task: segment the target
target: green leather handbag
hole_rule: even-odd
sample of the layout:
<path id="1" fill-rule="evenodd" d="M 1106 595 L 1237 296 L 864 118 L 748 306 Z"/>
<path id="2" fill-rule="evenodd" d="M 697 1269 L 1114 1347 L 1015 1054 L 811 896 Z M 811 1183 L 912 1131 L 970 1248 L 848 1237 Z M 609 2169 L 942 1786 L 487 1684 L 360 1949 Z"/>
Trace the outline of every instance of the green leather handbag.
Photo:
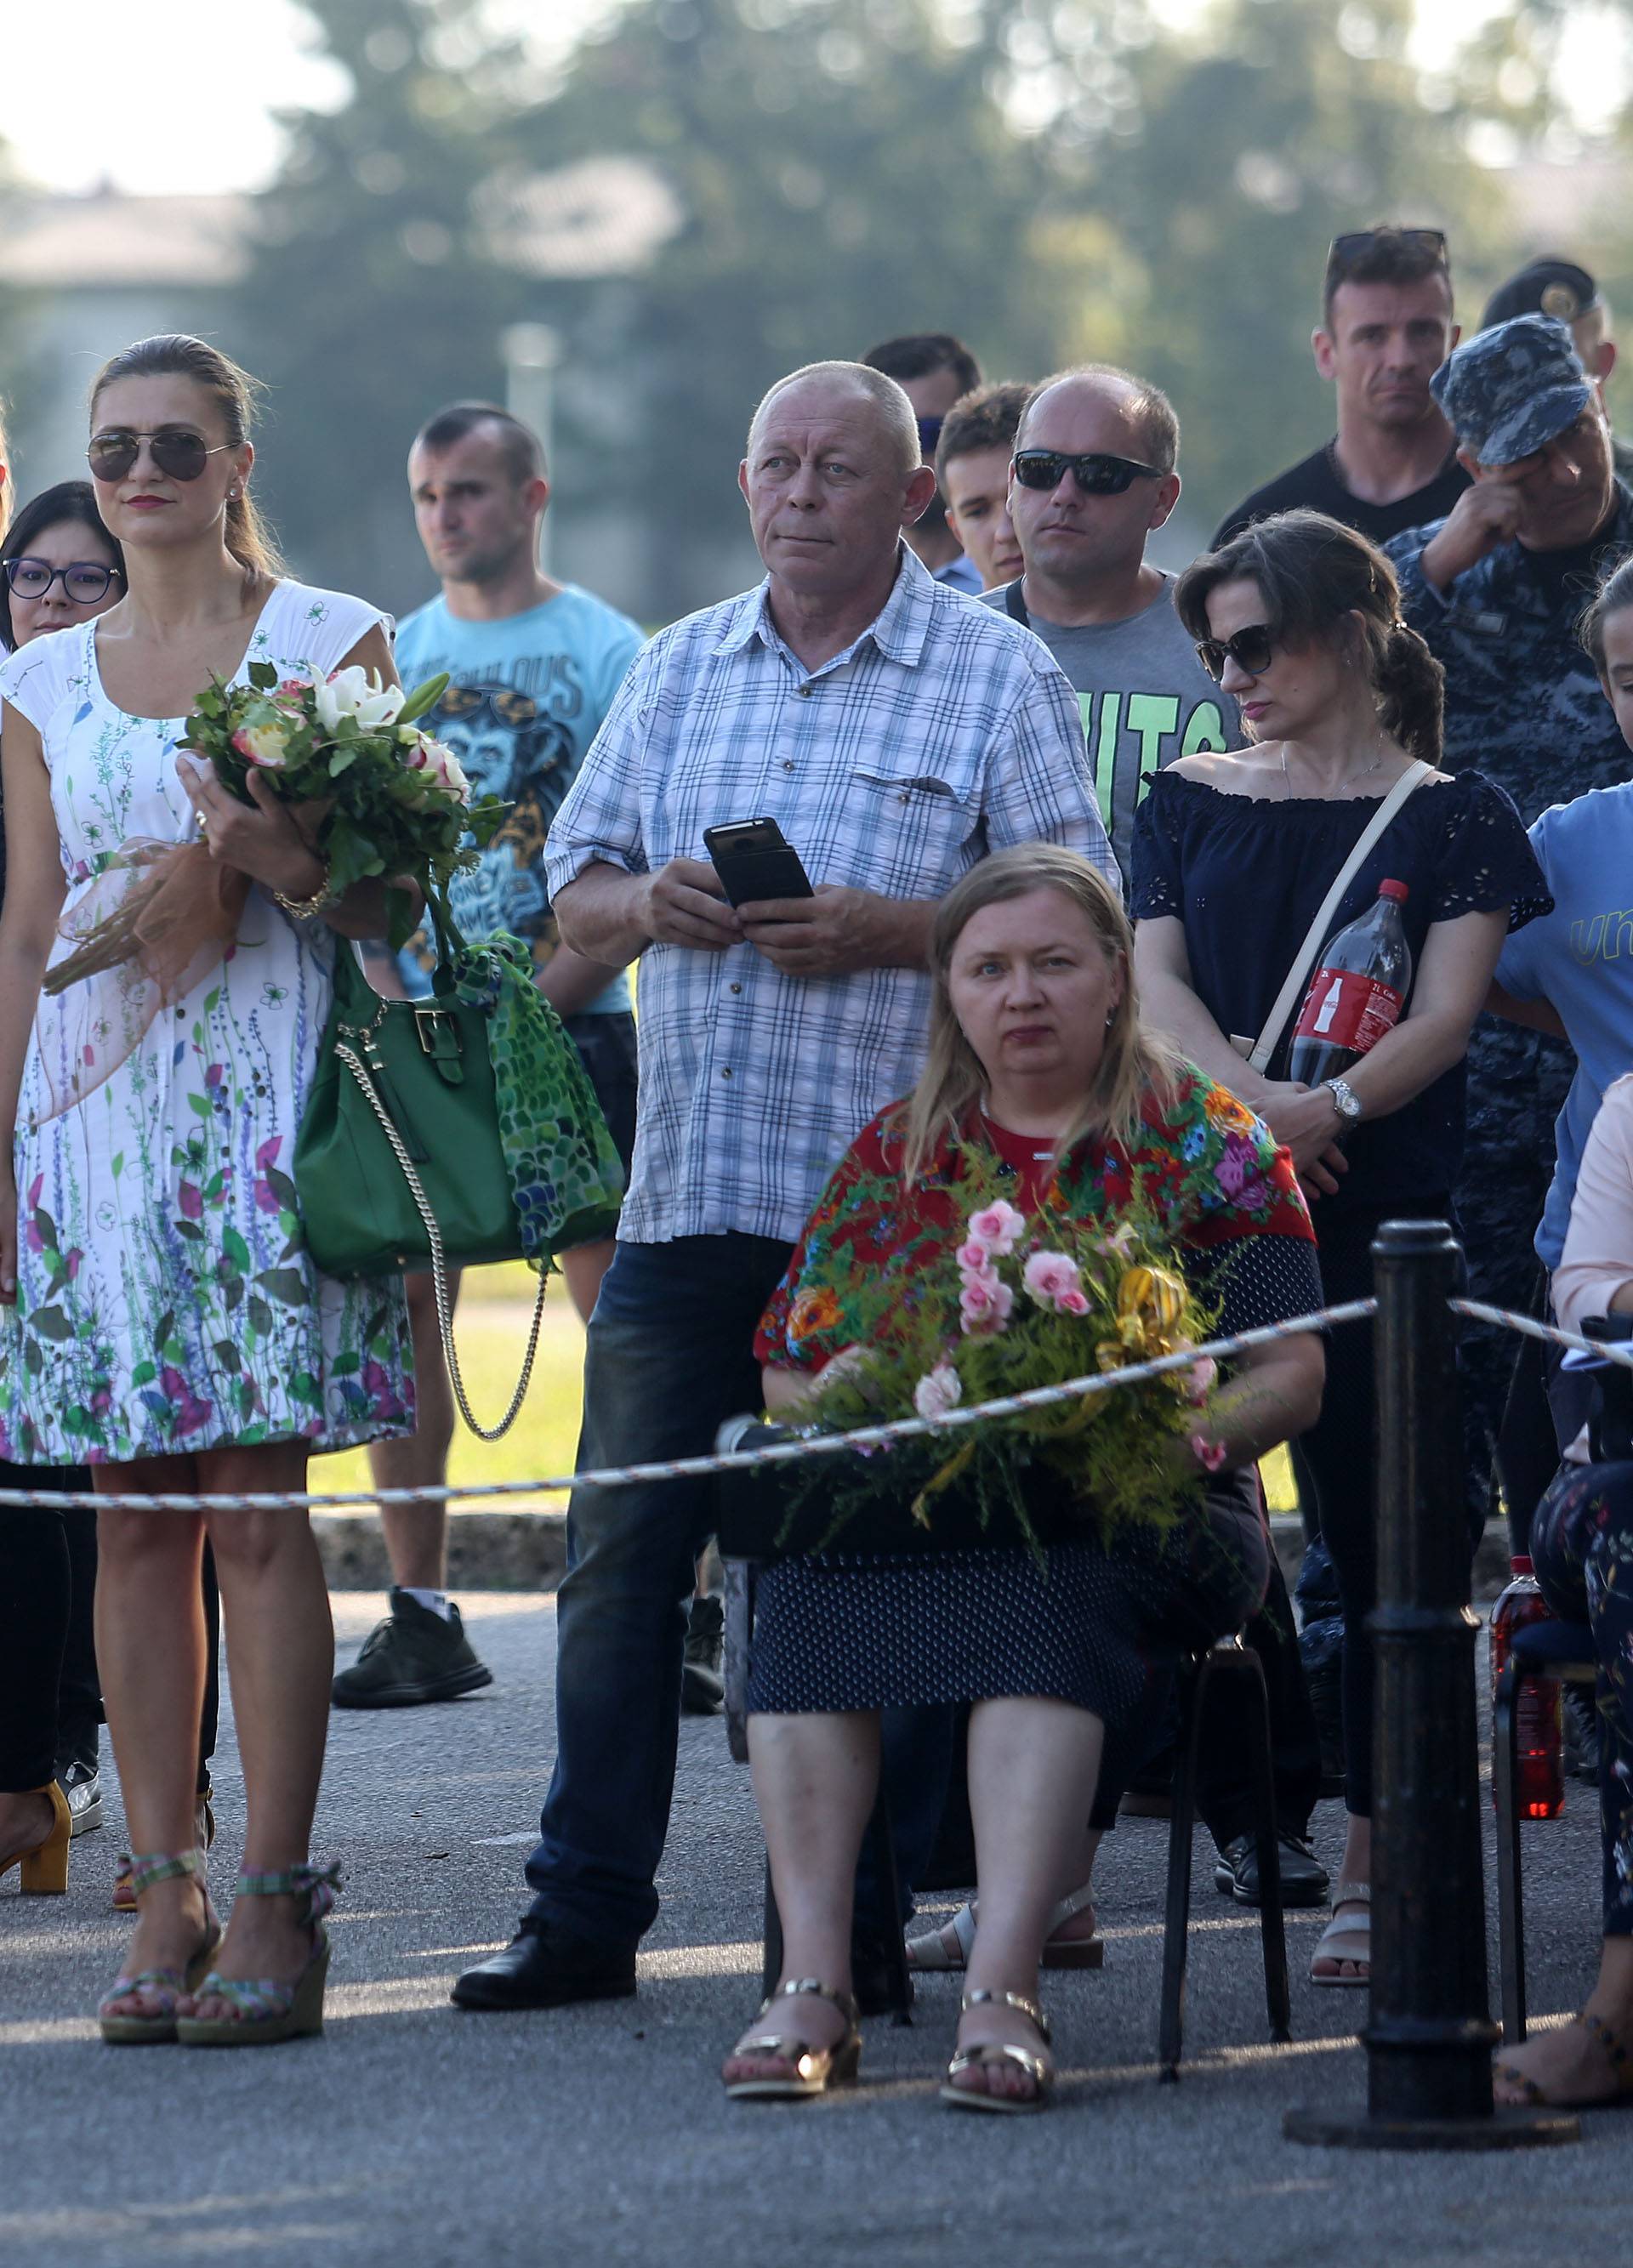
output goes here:
<path id="1" fill-rule="evenodd" d="M 373 991 L 351 946 L 337 939 L 331 1013 L 294 1150 L 293 1175 L 308 1250 L 320 1270 L 341 1278 L 431 1270 L 444 1354 L 464 1422 L 483 1439 L 497 1439 L 514 1423 L 532 1375 L 550 1263 L 558 1248 L 610 1234 L 617 1215 L 617 1159 L 576 1051 L 536 989 L 521 948 L 506 939 L 440 962 L 429 999 L 388 1000 Z M 470 1410 L 452 1335 L 448 1270 L 522 1257 L 539 1265 L 539 1284 L 522 1371 L 507 1410 L 495 1427 L 482 1426 Z M 534 1047 L 542 1039 L 549 1061 L 528 1065 L 547 1092 L 539 1120 L 548 1148 L 543 1188 L 527 1189 L 519 1209 L 516 1160 L 508 1155 L 500 1122 L 507 1102 L 496 1075 L 494 998 L 506 978 L 516 984 Z M 491 976 L 485 1001 L 479 983 L 455 981 L 459 968 Z"/>

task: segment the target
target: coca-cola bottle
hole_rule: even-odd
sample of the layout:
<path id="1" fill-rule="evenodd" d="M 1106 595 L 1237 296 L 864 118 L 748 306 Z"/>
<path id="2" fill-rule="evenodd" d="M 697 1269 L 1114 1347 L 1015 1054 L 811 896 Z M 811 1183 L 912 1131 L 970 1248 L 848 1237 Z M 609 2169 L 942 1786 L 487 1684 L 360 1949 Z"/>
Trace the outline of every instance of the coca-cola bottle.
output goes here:
<path id="1" fill-rule="evenodd" d="M 1516 1712 L 1516 1731 L 1518 1753 L 1518 1816 L 1523 1819 L 1555 1819 L 1563 1811 L 1565 1796 L 1560 1683 L 1557 1680 L 1527 1679 L 1520 1688 Z M 1511 1561 L 1512 1579 L 1493 1607 L 1489 1627 L 1490 1672 L 1494 1694 L 1517 1632 L 1527 1625 L 1551 1618 L 1527 1556 L 1515 1556 Z"/>
<path id="2" fill-rule="evenodd" d="M 1339 932 L 1326 945 L 1310 983 L 1296 1027 L 1289 1066 L 1289 1079 L 1310 1087 L 1342 1074 L 1392 1029 L 1403 1012 L 1412 983 L 1413 960 L 1399 909 L 1409 895 L 1407 884 L 1385 879 L 1373 906 Z"/>

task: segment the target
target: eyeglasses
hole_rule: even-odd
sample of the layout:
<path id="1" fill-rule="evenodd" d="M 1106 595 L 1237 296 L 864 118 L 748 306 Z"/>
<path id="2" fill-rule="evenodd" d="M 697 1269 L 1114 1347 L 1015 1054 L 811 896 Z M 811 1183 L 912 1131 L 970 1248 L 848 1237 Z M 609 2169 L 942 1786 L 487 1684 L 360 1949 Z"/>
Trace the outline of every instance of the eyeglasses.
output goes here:
<path id="1" fill-rule="evenodd" d="M 1442 230 L 1424 228 L 1378 228 L 1340 234 L 1332 240 L 1327 261 L 1328 283 L 1341 279 L 1357 261 L 1383 243 L 1399 247 L 1442 268 L 1449 266 L 1446 236 Z"/>
<path id="2" fill-rule="evenodd" d="M 122 480 L 137 462 L 143 441 L 147 441 L 153 464 L 159 473 L 181 482 L 191 482 L 203 474 L 209 456 L 233 448 L 236 444 L 207 446 L 201 435 L 187 428 L 166 428 L 153 433 L 141 433 L 124 429 L 113 429 L 92 437 L 87 449 L 87 460 L 93 478 L 108 482 Z"/>
<path id="3" fill-rule="evenodd" d="M 78 603 L 96 603 L 105 597 L 114 578 L 120 574 L 119 569 L 96 562 L 75 562 L 63 567 L 53 567 L 48 560 L 21 555 L 4 563 L 4 571 L 11 591 L 17 596 L 32 600 L 43 599 L 60 578 L 66 599 Z"/>
<path id="4" fill-rule="evenodd" d="M 1156 468 L 1112 454 L 1099 452 L 1075 454 L 1039 448 L 1017 451 L 1012 460 L 1015 476 L 1022 485 L 1035 490 L 1053 490 L 1069 468 L 1080 493 L 1090 496 L 1115 496 L 1126 493 L 1135 478 L 1163 479 L 1164 474 Z"/>
<path id="5" fill-rule="evenodd" d="M 1248 625 L 1224 640 L 1198 640 L 1195 650 L 1205 669 L 1216 682 L 1222 682 L 1226 661 L 1231 659 L 1245 674 L 1256 678 L 1268 668 L 1274 657 L 1270 629 L 1265 624 Z"/>

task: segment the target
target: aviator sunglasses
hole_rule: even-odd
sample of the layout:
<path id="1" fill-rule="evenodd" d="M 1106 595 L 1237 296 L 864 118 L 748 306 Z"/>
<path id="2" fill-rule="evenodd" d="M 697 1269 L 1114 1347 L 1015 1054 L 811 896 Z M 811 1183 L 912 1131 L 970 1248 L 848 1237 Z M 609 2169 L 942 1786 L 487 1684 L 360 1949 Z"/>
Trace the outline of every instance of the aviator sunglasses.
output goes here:
<path id="1" fill-rule="evenodd" d="M 1233 660 L 1245 674 L 1255 678 L 1267 669 L 1274 657 L 1270 629 L 1265 624 L 1251 624 L 1224 640 L 1205 639 L 1196 643 L 1196 652 L 1204 667 L 1216 682 L 1222 682 L 1226 660 Z"/>
<path id="2" fill-rule="evenodd" d="M 1012 460 L 1015 477 L 1022 485 L 1035 490 L 1053 490 L 1069 468 L 1079 492 L 1088 496 L 1116 496 L 1125 493 L 1137 476 L 1161 480 L 1164 475 L 1156 468 L 1110 453 L 1098 452 L 1075 454 L 1040 448 L 1018 450 Z"/>
<path id="3" fill-rule="evenodd" d="M 97 603 L 106 595 L 113 579 L 121 573 L 118 568 L 95 562 L 75 562 L 63 567 L 53 567 L 48 560 L 21 555 L 4 563 L 4 571 L 11 591 L 21 599 L 36 600 L 45 598 L 56 580 L 61 579 L 66 599 L 76 603 Z"/>
<path id="4" fill-rule="evenodd" d="M 235 447 L 234 444 L 207 446 L 201 435 L 186 428 L 166 428 L 153 433 L 140 433 L 126 429 L 113 429 L 92 437 L 87 449 L 87 460 L 92 476 L 107 483 L 122 480 L 136 465 L 143 441 L 148 442 L 153 464 L 159 473 L 181 483 L 195 481 L 203 474 L 209 455 Z"/>

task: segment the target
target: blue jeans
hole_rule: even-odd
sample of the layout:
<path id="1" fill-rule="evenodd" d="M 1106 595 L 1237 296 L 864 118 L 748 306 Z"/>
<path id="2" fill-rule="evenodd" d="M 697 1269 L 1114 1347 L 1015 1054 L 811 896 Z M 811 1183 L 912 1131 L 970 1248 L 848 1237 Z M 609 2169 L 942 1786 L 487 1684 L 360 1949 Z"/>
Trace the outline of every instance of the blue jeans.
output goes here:
<path id="1" fill-rule="evenodd" d="M 629 1946 L 650 1926 L 659 1909 L 654 1881 L 667 1834 L 676 1763 L 686 1602 L 694 1588 L 694 1561 L 716 1526 L 713 1482 L 685 1480 L 574 1491 L 568 1509 L 567 1570 L 558 1597 L 557 1758 L 536 1846 L 525 1867 L 536 1915 L 586 1938 Z M 580 1469 L 707 1453 L 721 1418 L 761 1406 L 762 1389 L 751 1348 L 757 1322 L 792 1253 L 788 1243 L 735 1233 L 653 1244 L 619 1243 L 588 1327 Z"/>

